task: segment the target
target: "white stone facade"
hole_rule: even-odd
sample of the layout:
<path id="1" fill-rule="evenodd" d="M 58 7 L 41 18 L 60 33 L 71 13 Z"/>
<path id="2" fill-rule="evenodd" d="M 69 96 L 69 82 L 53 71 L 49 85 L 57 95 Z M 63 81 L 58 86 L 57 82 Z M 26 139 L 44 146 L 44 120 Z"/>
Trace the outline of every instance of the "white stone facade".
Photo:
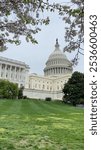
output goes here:
<path id="1" fill-rule="evenodd" d="M 55 46 L 55 50 L 49 56 L 48 61 L 47 59 L 46 65 L 44 69 L 44 76 L 40 76 L 36 74 L 29 74 L 29 66 L 27 65 L 23 62 L 15 60 L 2 57 L 0 57 L 0 79 L 5 79 L 18 84 L 19 88 L 22 84 L 24 87 L 24 95 L 30 98 L 43 99 L 44 99 L 47 97 L 51 97 L 53 101 L 54 100 L 62 100 L 63 95 L 62 90 L 65 84 L 71 76 L 72 74 L 72 66 L 71 62 L 67 59 L 66 55 L 62 52 L 61 51 L 59 47 L 58 39 L 57 38 Z"/>
<path id="2" fill-rule="evenodd" d="M 17 83 L 19 87 L 22 86 L 22 85 L 27 87 L 28 81 L 28 76 L 29 66 L 27 65 L 23 62 L 11 59 L 10 59 L 3 57 L 0 56 L 0 79 L 3 79 L 11 81 L 9 82 Z"/>
<path id="3" fill-rule="evenodd" d="M 25 89 L 24 92 L 25 95 L 27 95 L 27 97 L 31 98 L 40 99 L 38 100 L 43 100 L 47 97 L 51 97 L 53 101 L 54 100 L 62 100 L 63 95 L 62 91 L 53 92 L 51 91 L 47 91 L 43 90 L 45 91 L 40 90 L 30 89 Z"/>
<path id="4" fill-rule="evenodd" d="M 24 95 L 26 95 L 30 98 L 45 99 L 46 97 L 50 97 L 54 100 L 61 100 L 63 96 L 62 90 L 64 86 L 64 85 L 68 80 L 71 76 L 71 74 L 65 75 L 54 77 L 52 76 L 48 77 L 35 75 L 36 74 L 31 74 L 29 77 L 29 87 L 24 90 Z"/>
<path id="5" fill-rule="evenodd" d="M 25 95 L 31 98 L 44 99 L 47 97 L 51 97 L 54 100 L 62 100 L 63 95 L 62 90 L 64 86 L 64 85 L 68 80 L 71 77 L 72 73 L 72 66 L 71 62 L 67 59 L 66 55 L 62 52 L 61 51 L 59 45 L 58 40 L 57 38 L 55 46 L 55 50 L 50 54 L 48 59 L 46 63 L 46 65 L 44 69 L 44 76 L 40 76 L 36 74 L 33 74 L 29 75 L 29 82 L 28 89 L 27 87 L 24 91 L 24 95 Z"/>

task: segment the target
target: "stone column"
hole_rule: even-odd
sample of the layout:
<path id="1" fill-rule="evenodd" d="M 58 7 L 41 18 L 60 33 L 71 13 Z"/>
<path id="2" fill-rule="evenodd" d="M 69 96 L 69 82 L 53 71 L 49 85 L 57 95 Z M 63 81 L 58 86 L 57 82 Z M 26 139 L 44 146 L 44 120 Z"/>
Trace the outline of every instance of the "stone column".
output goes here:
<path id="1" fill-rule="evenodd" d="M 22 68 L 22 72 L 21 73 L 22 77 L 22 81 L 24 81 L 24 68 Z"/>
<path id="2" fill-rule="evenodd" d="M 60 75 L 61 73 L 61 67 L 60 69 Z"/>
<path id="3" fill-rule="evenodd" d="M 7 63 L 6 68 L 6 78 L 9 79 L 9 68 Z"/>
<path id="4" fill-rule="evenodd" d="M 52 69 L 52 75 L 53 73 L 53 67 Z"/>
<path id="5" fill-rule="evenodd" d="M 22 81 L 22 68 L 20 68 L 20 81 Z"/>
<path id="6" fill-rule="evenodd" d="M 10 79 L 12 79 L 12 66 L 10 66 Z"/>
<path id="7" fill-rule="evenodd" d="M 63 68 L 61 68 L 61 73 L 63 73 Z"/>
<path id="8" fill-rule="evenodd" d="M 59 71 L 59 67 L 58 70 L 58 75 L 60 72 Z"/>
<path id="9" fill-rule="evenodd" d="M 17 77 L 16 80 L 19 81 L 19 67 L 16 67 L 16 73 Z"/>
<path id="10" fill-rule="evenodd" d="M 57 72 L 59 75 L 59 68 L 57 68 Z"/>
<path id="11" fill-rule="evenodd" d="M 64 68 L 62 68 L 62 72 L 64 75 Z"/>
<path id="12" fill-rule="evenodd" d="M 12 66 L 11 71 L 12 76 L 11 79 L 14 80 L 14 66 Z"/>
<path id="13" fill-rule="evenodd" d="M 30 89 L 32 89 L 32 81 L 30 81 Z"/>
<path id="14" fill-rule="evenodd" d="M 16 80 L 16 65 L 14 68 L 14 80 Z"/>
<path id="15" fill-rule="evenodd" d="M 58 72 L 58 68 L 56 68 L 56 75 Z"/>
<path id="16" fill-rule="evenodd" d="M 65 68 L 63 68 L 63 72 L 65 75 Z"/>
<path id="17" fill-rule="evenodd" d="M 54 73 L 54 67 L 53 69 L 53 75 Z"/>
<path id="18" fill-rule="evenodd" d="M 49 69 L 49 74 L 51 74 L 51 69 Z"/>
<path id="19" fill-rule="evenodd" d="M 54 69 L 54 75 L 55 73 L 55 67 Z"/>
<path id="20" fill-rule="evenodd" d="M 19 88 L 22 83 L 22 68 L 19 67 Z"/>
<path id="21" fill-rule="evenodd" d="M 6 79 L 6 73 L 7 65 L 5 63 L 4 72 L 4 79 Z"/>
<path id="22" fill-rule="evenodd" d="M 9 66 L 9 71 L 8 78 L 11 79 L 11 65 L 7 65 Z"/>
<path id="23" fill-rule="evenodd" d="M 55 74 L 57 74 L 57 68 L 55 68 Z"/>
<path id="24" fill-rule="evenodd" d="M 18 67 L 18 81 L 20 81 L 20 67 Z"/>
<path id="25" fill-rule="evenodd" d="M 49 68 L 49 76 L 51 72 L 51 71 Z"/>
<path id="26" fill-rule="evenodd" d="M 59 73 L 61 74 L 61 66 L 59 69 Z"/>
<path id="27" fill-rule="evenodd" d="M 67 70 L 65 67 L 65 72 L 66 74 Z"/>
<path id="28" fill-rule="evenodd" d="M 52 67 L 51 69 L 51 75 L 52 73 Z"/>

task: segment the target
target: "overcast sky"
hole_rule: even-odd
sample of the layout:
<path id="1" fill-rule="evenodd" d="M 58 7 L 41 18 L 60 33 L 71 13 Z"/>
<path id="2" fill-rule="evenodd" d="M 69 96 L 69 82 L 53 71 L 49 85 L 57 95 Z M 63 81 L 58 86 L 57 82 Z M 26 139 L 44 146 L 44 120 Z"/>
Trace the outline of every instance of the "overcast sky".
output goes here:
<path id="1" fill-rule="evenodd" d="M 18 46 L 11 44 L 8 45 L 8 49 L 5 51 L 0 53 L 1 56 L 14 59 L 25 62 L 27 64 L 30 66 L 30 72 L 35 73 L 42 75 L 43 75 L 43 70 L 45 66 L 45 64 L 50 54 L 54 51 L 54 47 L 56 40 L 57 37 L 59 40 L 60 48 L 62 52 L 65 45 L 66 45 L 64 37 L 65 33 L 65 23 L 60 19 L 56 13 L 50 15 L 51 22 L 50 23 L 48 26 L 42 26 L 41 29 L 43 30 L 36 35 L 35 36 L 38 42 L 38 44 L 34 45 L 30 43 L 27 43 L 22 37 L 22 41 L 21 45 Z M 74 66 L 74 71 L 76 70 L 82 72 L 84 72 L 84 67 L 83 56 L 81 55 L 79 60 L 79 64 L 75 67 Z M 65 52 L 66 55 L 69 60 L 70 60 L 74 57 L 75 53 L 68 54 L 70 53 Z M 56 2 L 60 1 L 63 2 L 63 0 L 58 0 L 54 2 Z"/>

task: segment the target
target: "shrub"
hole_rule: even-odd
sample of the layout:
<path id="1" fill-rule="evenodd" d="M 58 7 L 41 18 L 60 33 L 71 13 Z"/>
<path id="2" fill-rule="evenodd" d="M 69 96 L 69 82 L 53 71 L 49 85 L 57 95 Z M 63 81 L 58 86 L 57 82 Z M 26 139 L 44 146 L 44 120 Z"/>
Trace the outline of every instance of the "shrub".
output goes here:
<path id="1" fill-rule="evenodd" d="M 47 97 L 46 96 L 45 101 L 51 101 L 52 100 L 51 97 Z"/>
<path id="2" fill-rule="evenodd" d="M 27 96 L 23 96 L 23 99 L 28 99 L 28 97 Z"/>
<path id="3" fill-rule="evenodd" d="M 4 98 L 11 99 L 17 98 L 18 94 L 18 85 L 15 83 L 10 82 L 6 80 L 0 80 L 0 98 Z"/>
<path id="4" fill-rule="evenodd" d="M 23 99 L 24 98 L 23 95 L 24 86 L 22 86 L 19 88 L 18 95 L 18 99 Z"/>
<path id="5" fill-rule="evenodd" d="M 84 104 L 84 99 L 82 98 L 80 99 L 79 100 L 79 104 L 85 105 Z"/>

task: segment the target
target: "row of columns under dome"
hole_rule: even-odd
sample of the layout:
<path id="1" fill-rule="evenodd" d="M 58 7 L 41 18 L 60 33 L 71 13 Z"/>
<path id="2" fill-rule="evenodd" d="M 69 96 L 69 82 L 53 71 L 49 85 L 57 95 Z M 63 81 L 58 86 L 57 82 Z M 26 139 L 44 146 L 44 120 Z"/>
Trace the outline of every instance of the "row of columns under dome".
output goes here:
<path id="1" fill-rule="evenodd" d="M 0 63 L 0 78 L 7 79 L 14 81 L 16 80 L 17 81 L 24 81 L 25 80 L 25 76 L 26 72 L 25 68 L 19 67 L 20 66 L 15 66 L 8 64 L 4 64 Z"/>
<path id="2" fill-rule="evenodd" d="M 46 77 L 48 75 L 60 74 L 64 74 L 68 73 L 68 68 L 52 68 L 48 69 L 44 71 Z"/>

